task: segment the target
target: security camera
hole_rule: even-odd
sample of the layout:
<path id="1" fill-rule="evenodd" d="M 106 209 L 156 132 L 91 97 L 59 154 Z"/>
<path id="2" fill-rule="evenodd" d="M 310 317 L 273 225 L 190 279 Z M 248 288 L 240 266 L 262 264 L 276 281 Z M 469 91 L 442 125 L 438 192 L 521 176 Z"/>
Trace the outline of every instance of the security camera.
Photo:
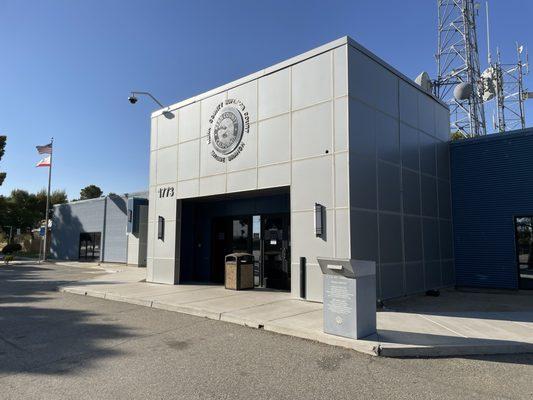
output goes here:
<path id="1" fill-rule="evenodd" d="M 128 101 L 132 104 L 134 104 L 138 101 L 137 97 L 136 97 L 133 95 L 128 97 Z"/>

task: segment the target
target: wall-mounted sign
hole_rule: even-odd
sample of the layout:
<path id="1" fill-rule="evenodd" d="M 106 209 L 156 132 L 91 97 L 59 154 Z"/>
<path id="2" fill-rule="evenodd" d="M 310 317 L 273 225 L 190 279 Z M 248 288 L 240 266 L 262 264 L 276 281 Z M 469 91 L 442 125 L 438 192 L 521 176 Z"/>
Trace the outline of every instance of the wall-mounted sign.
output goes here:
<path id="1" fill-rule="evenodd" d="M 231 161 L 241 153 L 245 146 L 244 137 L 249 131 L 249 115 L 242 101 L 235 99 L 226 99 L 218 104 L 215 109 L 210 118 L 210 126 L 208 130 L 208 137 L 207 141 L 212 147 L 211 154 L 213 158 L 220 162 Z"/>
<path id="2" fill-rule="evenodd" d="M 174 187 L 162 187 L 158 189 L 158 192 L 159 198 L 172 197 L 174 197 L 174 191 L 175 193 Z"/>

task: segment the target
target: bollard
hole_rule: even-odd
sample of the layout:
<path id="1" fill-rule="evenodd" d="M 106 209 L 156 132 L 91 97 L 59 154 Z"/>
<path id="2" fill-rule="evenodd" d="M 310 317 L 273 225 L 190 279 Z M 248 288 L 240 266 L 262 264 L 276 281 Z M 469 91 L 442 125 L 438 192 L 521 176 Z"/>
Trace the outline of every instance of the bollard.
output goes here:
<path id="1" fill-rule="evenodd" d="M 306 258 L 304 257 L 300 257 L 300 297 L 304 299 L 306 298 Z"/>

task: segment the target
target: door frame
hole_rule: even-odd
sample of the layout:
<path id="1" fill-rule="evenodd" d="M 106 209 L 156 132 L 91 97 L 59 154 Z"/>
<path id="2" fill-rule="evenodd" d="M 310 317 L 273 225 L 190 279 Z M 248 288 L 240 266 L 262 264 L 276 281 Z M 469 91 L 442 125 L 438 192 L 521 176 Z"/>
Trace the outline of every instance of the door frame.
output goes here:
<path id="1" fill-rule="evenodd" d="M 264 246 L 265 236 L 264 221 L 265 217 L 275 218 L 277 217 L 281 218 L 282 224 L 281 228 L 284 233 L 282 237 L 282 268 L 285 267 L 288 274 L 289 292 L 292 281 L 291 266 L 291 246 L 290 217 L 290 212 L 288 213 L 277 213 L 259 214 L 261 218 L 261 236 L 260 245 L 261 251 L 260 270 L 262 275 L 260 279 L 261 287 L 266 287 L 264 280 L 266 274 L 266 270 L 264 264 Z"/>
<path id="2" fill-rule="evenodd" d="M 225 224 L 231 225 L 231 227 L 226 226 L 224 232 L 226 233 L 231 230 L 231 235 L 233 234 L 233 228 L 232 224 L 234 219 L 246 219 L 248 222 L 247 252 L 253 252 L 253 232 L 252 234 L 253 226 L 253 214 L 247 215 L 240 214 L 240 215 L 225 216 L 215 217 L 211 219 L 211 234 L 210 267 L 209 282 L 217 282 L 210 278 L 216 275 L 214 272 L 216 268 L 214 254 L 215 256 L 216 236 L 215 228 L 216 226 L 216 221 L 221 221 Z M 223 241 L 232 240 L 232 235 L 231 239 L 225 238 Z M 222 264 L 222 268 L 224 268 L 224 264 Z"/>
<path id="3" fill-rule="evenodd" d="M 517 220 L 521 218 L 529 218 L 533 221 L 533 215 L 524 215 L 521 214 L 517 215 L 513 215 L 513 231 L 514 229 L 513 235 L 514 239 L 515 257 L 515 261 L 517 277 L 517 290 L 530 290 L 533 288 L 522 287 L 522 281 L 520 267 L 521 263 L 520 262 L 519 246 L 518 241 Z"/>
<path id="4" fill-rule="evenodd" d="M 78 261 L 94 261 L 98 259 L 100 262 L 102 242 L 102 232 L 79 232 L 78 251 Z M 84 240 L 86 244 L 85 249 L 85 253 L 82 258 L 81 248 L 82 240 L 82 235 L 88 235 L 91 239 L 90 243 L 92 244 L 90 253 L 88 251 L 89 247 L 87 245 L 88 241 Z M 98 246 L 98 258 L 95 257 L 95 247 Z M 91 254 L 91 257 L 88 257 L 88 253 Z M 96 241 L 97 237 L 99 240 L 99 242 Z"/>

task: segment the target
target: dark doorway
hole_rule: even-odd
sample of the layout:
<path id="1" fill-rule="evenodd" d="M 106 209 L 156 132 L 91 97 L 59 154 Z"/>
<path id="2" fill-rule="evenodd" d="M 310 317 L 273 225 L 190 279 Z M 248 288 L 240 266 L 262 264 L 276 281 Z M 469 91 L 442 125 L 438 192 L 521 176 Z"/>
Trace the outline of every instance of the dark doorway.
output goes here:
<path id="1" fill-rule="evenodd" d="M 289 214 L 283 214 L 281 215 L 266 215 L 261 217 L 262 245 L 262 250 L 261 259 L 263 275 L 263 283 L 264 287 L 284 290 L 290 290 L 290 222 Z"/>
<path id="2" fill-rule="evenodd" d="M 290 290 L 290 240 L 289 235 L 290 195 L 288 187 L 246 192 L 183 200 L 182 202 L 180 246 L 180 274 L 179 283 L 196 283 L 205 282 L 222 284 L 224 280 L 224 260 L 226 255 L 235 252 L 251 253 L 254 257 L 254 282 L 256 287 L 266 287 L 286 290 Z"/>
<path id="3" fill-rule="evenodd" d="M 86 232 L 81 232 L 79 240 L 79 261 L 98 261 L 100 258 L 100 254 L 101 232 L 94 232 L 90 233 Z"/>
<path id="4" fill-rule="evenodd" d="M 215 218 L 212 225 L 213 229 L 212 236 L 212 251 L 211 280 L 215 283 L 224 283 L 224 261 L 226 255 L 239 252 L 246 253 L 252 253 L 251 248 L 251 237 L 250 233 L 251 221 L 251 216 L 244 216 L 242 217 L 235 217 Z"/>
<path id="5" fill-rule="evenodd" d="M 516 246 L 519 283 L 519 289 L 533 289 L 533 217 L 529 216 L 530 217 L 515 217 L 515 230 Z"/>
<path id="6" fill-rule="evenodd" d="M 213 219 L 212 227 L 211 282 L 216 283 L 224 283 L 224 261 L 227 254 L 240 252 L 254 254 L 254 282 L 256 287 L 263 287 L 281 290 L 290 290 L 290 219 L 289 214 L 278 214 L 270 215 L 257 215 L 222 217 Z"/>

